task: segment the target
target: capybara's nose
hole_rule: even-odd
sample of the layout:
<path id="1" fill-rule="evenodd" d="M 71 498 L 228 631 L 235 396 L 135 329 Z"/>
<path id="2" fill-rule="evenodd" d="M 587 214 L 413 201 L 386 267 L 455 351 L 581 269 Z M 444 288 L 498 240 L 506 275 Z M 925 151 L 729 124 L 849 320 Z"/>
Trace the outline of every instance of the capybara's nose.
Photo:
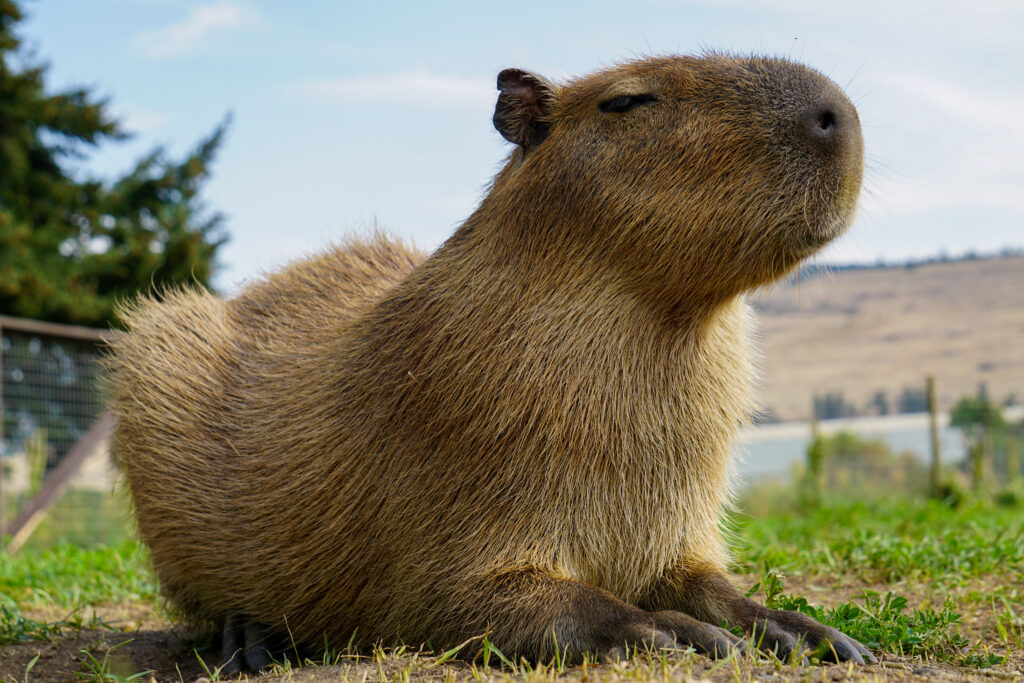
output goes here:
<path id="1" fill-rule="evenodd" d="M 844 98 L 827 98 L 806 108 L 800 118 L 799 124 L 803 134 L 814 148 L 824 153 L 837 154 L 848 153 L 861 144 L 860 124 L 854 107 Z"/>

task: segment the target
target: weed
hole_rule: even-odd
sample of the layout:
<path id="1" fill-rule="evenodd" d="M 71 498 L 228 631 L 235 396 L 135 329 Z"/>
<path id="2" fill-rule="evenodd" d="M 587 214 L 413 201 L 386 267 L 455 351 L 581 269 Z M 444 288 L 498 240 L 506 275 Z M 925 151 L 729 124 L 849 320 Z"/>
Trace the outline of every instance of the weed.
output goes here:
<path id="1" fill-rule="evenodd" d="M 518 667 L 505 655 L 485 636 L 483 640 L 483 646 L 484 650 L 483 659 L 485 669 L 489 667 L 489 658 L 492 653 L 507 667 L 515 674 L 518 675 Z"/>
<path id="2" fill-rule="evenodd" d="M 960 658 L 958 662 L 961 666 L 980 668 L 987 668 L 1004 664 L 1009 657 L 1006 655 L 998 655 L 986 652 L 982 654 L 978 654 L 972 652 Z"/>
<path id="3" fill-rule="evenodd" d="M 3 605 L 0 608 L 0 645 L 5 645 L 36 640 L 45 640 L 58 636 L 63 629 L 63 625 L 58 622 L 50 623 L 38 621 L 24 617 L 14 608 Z"/>
<path id="4" fill-rule="evenodd" d="M 208 680 L 212 682 L 220 681 L 221 672 L 226 665 L 216 666 L 211 669 L 203 658 L 199 653 L 198 649 L 192 649 L 193 653 L 199 665 L 205 673 Z"/>
<path id="5" fill-rule="evenodd" d="M 1004 608 L 1000 612 L 996 611 L 995 598 L 992 606 L 995 625 L 1001 643 L 1007 647 L 1013 647 L 1019 650 L 1024 649 L 1024 614 L 1016 614 L 1008 599 L 1004 597 L 998 598 Z"/>
<path id="6" fill-rule="evenodd" d="M 129 675 L 120 674 L 112 670 L 114 664 L 116 660 L 112 655 L 116 649 L 132 642 L 130 639 L 104 650 L 102 659 L 97 659 L 90 649 L 84 649 L 80 651 L 84 656 L 84 671 L 78 671 L 79 680 L 97 683 L 129 683 L 153 673 L 153 670 L 140 671 Z"/>
<path id="7" fill-rule="evenodd" d="M 37 653 L 30 661 L 26 666 L 23 679 L 24 683 L 28 683 L 30 673 L 41 656 Z"/>
<path id="8" fill-rule="evenodd" d="M 870 649 L 884 651 L 902 655 L 915 655 L 952 662 L 969 642 L 957 631 L 962 617 L 954 609 L 953 601 L 947 600 L 940 610 L 926 607 L 907 613 L 908 599 L 889 592 L 883 596 L 876 591 L 863 591 L 861 604 L 848 600 L 832 608 L 814 607 L 803 596 L 784 594 L 781 573 L 765 564 L 759 581 L 747 592 L 748 597 L 760 590 L 765 594 L 767 608 L 801 612 L 856 639 Z"/>
<path id="9" fill-rule="evenodd" d="M 49 640 L 57 638 L 70 631 L 80 632 L 85 629 L 104 629 L 115 630 L 106 621 L 94 614 L 89 618 L 84 618 L 81 612 L 76 611 L 57 621 L 47 622 L 24 617 L 16 607 L 0 605 L 0 646 L 32 641 Z"/>

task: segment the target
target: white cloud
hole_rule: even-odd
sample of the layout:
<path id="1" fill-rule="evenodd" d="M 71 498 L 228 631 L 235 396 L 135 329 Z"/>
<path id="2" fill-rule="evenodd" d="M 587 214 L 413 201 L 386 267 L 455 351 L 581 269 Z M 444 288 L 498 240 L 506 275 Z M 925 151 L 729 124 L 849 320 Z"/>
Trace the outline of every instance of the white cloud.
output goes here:
<path id="1" fill-rule="evenodd" d="M 262 24 L 259 15 L 251 8 L 232 2 L 228 1 L 191 8 L 185 20 L 162 28 L 142 33 L 135 39 L 135 43 L 144 54 L 153 57 L 173 57 L 187 54 L 194 51 L 211 36 L 215 34 L 257 27 Z"/>
<path id="2" fill-rule="evenodd" d="M 492 81 L 456 75 L 416 71 L 379 76 L 359 76 L 347 78 L 303 82 L 299 87 L 302 91 L 333 102 L 346 103 L 351 102 L 444 107 L 490 108 L 494 106 L 496 92 Z"/>
<path id="3" fill-rule="evenodd" d="M 896 4 L 889 0 L 864 0 L 858 3 L 832 3 L 824 6 L 819 0 L 778 0 L 772 3 L 766 3 L 762 0 L 694 0 L 695 4 L 720 8 L 725 7 L 737 9 L 768 11 L 787 17 L 796 18 L 806 17 L 827 20 L 837 17 L 846 16 L 877 22 L 881 16 L 887 22 L 895 18 L 914 21 L 919 24 L 934 20 L 943 20 L 943 16 L 952 13 L 970 14 L 980 19 L 997 18 L 1009 19 L 1019 17 L 1024 13 L 1024 6 L 1017 0 L 989 0 L 977 3 L 965 3 L 961 0 L 904 0 Z M 647 4 L 658 6 L 678 6 L 678 0 L 647 0 Z"/>
<path id="4" fill-rule="evenodd" d="M 167 125 L 173 118 L 166 113 L 154 110 L 149 110 L 131 106 L 125 106 L 115 110 L 115 116 L 122 124 L 125 129 L 136 134 L 150 134 Z"/>
<path id="5" fill-rule="evenodd" d="M 935 78 L 897 73 L 882 77 L 891 85 L 936 107 L 944 114 L 976 128 L 981 132 L 1004 135 L 1015 144 L 1024 146 L 1024 128 L 1019 124 L 1024 116 L 1024 94 L 1017 92 L 986 93 L 956 83 Z"/>
<path id="6" fill-rule="evenodd" d="M 889 170 L 871 178 L 872 192 L 865 196 L 865 207 L 874 207 L 877 217 L 887 216 L 897 221 L 912 217 L 928 217 L 941 223 L 943 214 L 971 212 L 987 216 L 1024 214 L 1024 194 L 1020 190 L 1024 175 L 1024 132 L 1019 123 L 1024 117 L 1024 94 L 1018 89 L 987 86 L 981 83 L 907 71 L 878 74 L 875 80 L 884 86 L 879 93 L 878 102 L 886 105 L 874 110 L 875 115 L 893 123 L 865 132 L 875 134 L 877 149 L 887 149 Z M 981 233 L 989 229 L 987 222 L 974 227 Z"/>

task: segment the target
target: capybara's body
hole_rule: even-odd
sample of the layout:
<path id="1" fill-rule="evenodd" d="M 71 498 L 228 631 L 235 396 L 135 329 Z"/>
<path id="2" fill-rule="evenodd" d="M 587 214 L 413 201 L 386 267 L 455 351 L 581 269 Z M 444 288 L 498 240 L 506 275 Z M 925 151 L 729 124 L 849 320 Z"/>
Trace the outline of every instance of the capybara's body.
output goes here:
<path id="1" fill-rule="evenodd" d="M 783 275 L 848 225 L 859 192 L 862 150 L 856 114 L 838 89 L 818 73 L 784 61 L 711 56 L 642 59 L 557 87 L 525 71 L 503 71 L 494 125 L 517 147 L 479 208 L 437 252 L 427 257 L 379 236 L 346 244 L 257 282 L 227 302 L 202 292 L 176 292 L 127 310 L 128 333 L 115 342 L 111 364 L 116 456 L 129 482 L 140 528 L 167 598 L 191 620 L 223 627 L 254 625 L 310 645 L 384 641 L 450 647 L 486 631 L 499 649 L 539 658 L 561 650 L 613 651 L 620 646 L 688 644 L 717 655 L 738 644 L 721 622 L 760 630 L 777 648 L 831 642 L 838 660 L 869 656 L 859 644 L 802 616 L 762 609 L 727 584 L 720 519 L 729 494 L 731 439 L 750 412 L 747 290 Z"/>

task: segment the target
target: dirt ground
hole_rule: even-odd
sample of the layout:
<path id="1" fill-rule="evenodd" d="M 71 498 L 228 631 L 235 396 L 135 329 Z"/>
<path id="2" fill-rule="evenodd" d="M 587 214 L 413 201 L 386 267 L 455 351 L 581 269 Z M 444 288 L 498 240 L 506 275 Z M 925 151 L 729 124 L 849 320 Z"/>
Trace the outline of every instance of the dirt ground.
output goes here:
<path id="1" fill-rule="evenodd" d="M 246 679 L 255 682 L 284 681 L 301 682 L 350 681 L 354 683 L 413 683 L 469 681 L 526 681 L 555 680 L 616 683 L 622 681 L 965 681 L 1024 680 L 1024 652 L 1014 652 L 1005 666 L 977 670 L 894 655 L 881 655 L 878 665 L 791 666 L 747 657 L 718 663 L 694 654 L 682 652 L 651 660 L 643 655 L 630 662 L 572 667 L 560 673 L 544 666 L 525 673 L 493 668 L 484 671 L 479 663 L 451 662 L 438 663 L 436 657 L 420 654 L 344 657 L 332 666 L 285 666 L 267 674 Z M 214 681 L 215 653 L 208 649 L 201 654 L 210 660 L 203 663 L 194 648 L 204 648 L 156 614 L 150 606 L 127 604 L 95 607 L 95 613 L 103 617 L 109 628 L 70 630 L 59 637 L 0 648 L 0 681 L 122 681 L 141 671 L 151 672 L 134 680 L 184 683 Z M 804 593 L 812 603 L 831 605 L 855 595 L 863 588 L 893 590 L 908 597 L 913 605 L 941 602 L 944 596 L 930 593 L 927 586 L 822 586 L 795 578 L 787 581 L 787 592 Z M 961 601 L 962 633 L 995 653 L 1002 653 L 990 608 L 976 601 Z M 27 617 L 52 620 L 68 616 L 57 613 L 26 613 Z M 984 590 L 983 585 L 960 588 L 963 592 Z"/>

